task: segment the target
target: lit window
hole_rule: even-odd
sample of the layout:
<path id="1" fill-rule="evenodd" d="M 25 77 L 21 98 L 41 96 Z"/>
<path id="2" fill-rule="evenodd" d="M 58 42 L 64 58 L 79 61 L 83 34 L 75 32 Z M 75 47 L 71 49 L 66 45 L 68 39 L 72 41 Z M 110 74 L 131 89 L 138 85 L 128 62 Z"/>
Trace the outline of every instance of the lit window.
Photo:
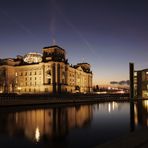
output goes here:
<path id="1" fill-rule="evenodd" d="M 134 76 L 137 76 L 137 72 L 134 72 Z"/>

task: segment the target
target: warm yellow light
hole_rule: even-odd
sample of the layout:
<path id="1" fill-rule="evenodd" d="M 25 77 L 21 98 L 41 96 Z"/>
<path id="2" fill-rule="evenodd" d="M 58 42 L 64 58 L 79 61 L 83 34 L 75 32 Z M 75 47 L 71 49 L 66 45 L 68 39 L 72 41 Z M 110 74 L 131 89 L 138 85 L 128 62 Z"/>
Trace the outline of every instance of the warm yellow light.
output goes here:
<path id="1" fill-rule="evenodd" d="M 143 103 L 144 107 L 148 110 L 148 100 L 144 100 Z"/>
<path id="2" fill-rule="evenodd" d="M 38 126 L 35 131 L 35 139 L 38 143 L 40 139 L 40 132 Z"/>
<path id="3" fill-rule="evenodd" d="M 112 108 L 113 110 L 118 109 L 118 103 L 117 103 L 113 101 L 112 104 Z"/>
<path id="4" fill-rule="evenodd" d="M 111 110 L 111 104 L 109 102 L 108 107 L 108 111 L 110 114 Z"/>
<path id="5" fill-rule="evenodd" d="M 21 90 L 21 87 L 17 87 L 18 90 Z"/>
<path id="6" fill-rule="evenodd" d="M 108 87 L 108 90 L 111 90 L 111 87 Z"/>
<path id="7" fill-rule="evenodd" d="M 137 108 L 135 103 L 134 106 L 134 119 L 135 125 L 138 125 L 138 113 Z"/>

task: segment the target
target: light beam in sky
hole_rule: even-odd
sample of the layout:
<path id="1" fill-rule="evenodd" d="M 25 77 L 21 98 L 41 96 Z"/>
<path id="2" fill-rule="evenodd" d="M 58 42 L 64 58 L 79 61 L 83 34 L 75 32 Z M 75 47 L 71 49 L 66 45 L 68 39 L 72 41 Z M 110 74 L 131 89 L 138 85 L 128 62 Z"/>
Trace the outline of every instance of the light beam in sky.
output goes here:
<path id="1" fill-rule="evenodd" d="M 52 13 L 52 19 L 51 24 L 52 28 L 51 30 L 52 36 L 54 39 L 55 41 L 55 32 L 56 24 L 55 22 L 56 18 L 56 14 L 54 12 L 58 12 L 58 14 L 62 17 L 65 22 L 77 35 L 89 50 L 90 51 L 92 55 L 96 55 L 96 53 L 94 49 L 93 50 L 92 46 L 87 40 L 78 28 L 69 20 L 61 9 L 57 2 L 54 0 L 50 0 L 51 4 L 52 4 L 51 7 L 52 7 L 51 10 L 54 11 L 50 13 Z"/>

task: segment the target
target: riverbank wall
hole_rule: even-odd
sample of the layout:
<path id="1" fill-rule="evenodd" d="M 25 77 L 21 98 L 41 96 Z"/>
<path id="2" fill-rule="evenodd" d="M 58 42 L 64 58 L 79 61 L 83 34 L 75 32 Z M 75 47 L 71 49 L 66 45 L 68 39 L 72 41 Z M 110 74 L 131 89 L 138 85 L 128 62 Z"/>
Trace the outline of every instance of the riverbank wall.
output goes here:
<path id="1" fill-rule="evenodd" d="M 118 101 L 129 101 L 129 94 L 103 94 L 99 95 L 89 94 L 74 94 L 56 95 L 52 95 L 42 94 L 35 95 L 27 94 L 23 95 L 9 94 L 2 94 L 4 95 L 0 95 L 0 107 L 16 106 L 35 105 L 43 105 L 68 104 L 83 104 L 92 103 L 101 102 Z"/>

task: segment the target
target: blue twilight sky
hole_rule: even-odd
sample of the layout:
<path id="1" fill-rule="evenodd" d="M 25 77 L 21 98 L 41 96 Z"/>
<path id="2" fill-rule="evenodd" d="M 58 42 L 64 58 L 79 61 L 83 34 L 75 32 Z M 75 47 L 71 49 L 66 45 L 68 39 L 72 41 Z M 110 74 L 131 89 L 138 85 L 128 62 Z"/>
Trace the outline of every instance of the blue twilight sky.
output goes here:
<path id="1" fill-rule="evenodd" d="M 113 81 L 128 80 L 128 66 L 129 62 L 135 62 L 136 69 L 148 68 L 148 0 L 0 0 L 0 58 L 13 57 L 17 55 L 23 55 L 29 52 L 40 52 L 43 47 L 52 45 L 53 42 L 67 50 L 67 55 L 70 64 L 75 64 L 78 62 L 87 62 L 91 64 L 94 75 L 94 84 L 104 84 Z"/>

